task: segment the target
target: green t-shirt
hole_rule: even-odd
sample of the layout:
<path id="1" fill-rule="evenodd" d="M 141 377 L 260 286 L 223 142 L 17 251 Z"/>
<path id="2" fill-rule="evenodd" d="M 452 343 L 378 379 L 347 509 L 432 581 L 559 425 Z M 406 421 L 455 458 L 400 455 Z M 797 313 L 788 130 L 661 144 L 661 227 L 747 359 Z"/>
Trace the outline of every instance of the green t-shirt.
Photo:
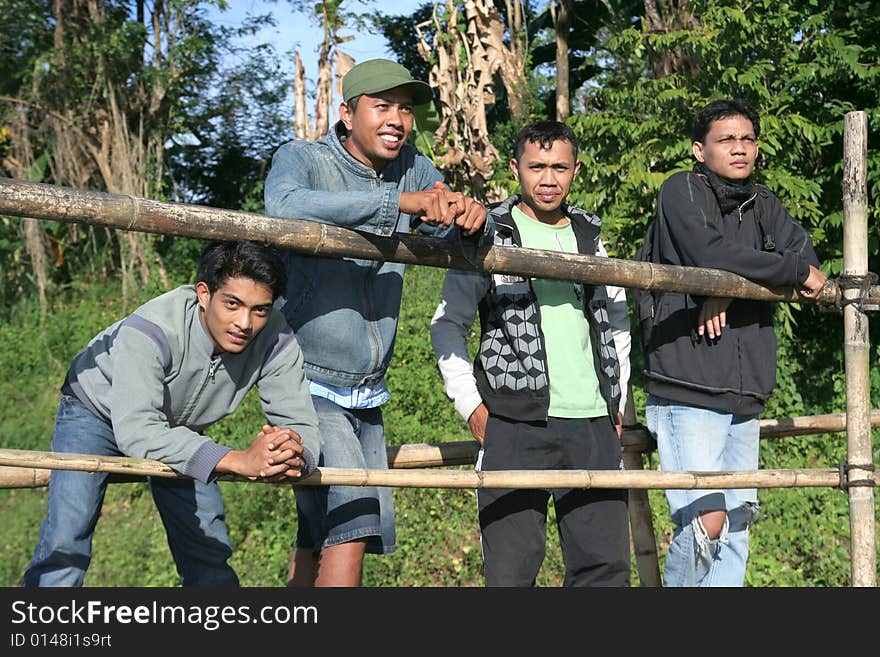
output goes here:
<path id="1" fill-rule="evenodd" d="M 549 416 L 571 418 L 597 417 L 607 414 L 607 407 L 600 393 L 599 381 L 594 367 L 589 328 L 583 313 L 583 304 L 575 292 L 575 286 L 572 282 L 532 277 L 532 285 L 540 307 L 542 332 L 544 336 L 550 389 Z M 512 215 L 522 239 L 522 247 L 577 253 L 576 238 L 569 222 L 561 226 L 551 226 L 531 218 L 514 206 Z"/>

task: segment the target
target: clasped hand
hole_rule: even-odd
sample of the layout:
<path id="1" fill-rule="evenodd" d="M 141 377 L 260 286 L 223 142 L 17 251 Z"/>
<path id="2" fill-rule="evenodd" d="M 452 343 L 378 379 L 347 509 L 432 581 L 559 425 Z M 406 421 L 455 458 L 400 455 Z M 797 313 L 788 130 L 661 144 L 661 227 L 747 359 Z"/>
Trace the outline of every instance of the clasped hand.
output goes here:
<path id="1" fill-rule="evenodd" d="M 253 480 L 277 481 L 286 478 L 297 478 L 301 476 L 304 465 L 302 438 L 292 429 L 264 425 L 249 447 L 241 452 L 243 459 L 241 474 Z"/>
<path id="2" fill-rule="evenodd" d="M 458 226 L 465 236 L 477 234 L 483 228 L 487 215 L 487 210 L 483 205 L 472 198 L 461 193 L 449 190 L 444 183 L 437 181 L 432 189 L 415 192 L 401 192 L 399 206 L 400 210 L 409 214 L 420 217 L 427 222 L 449 226 L 453 223 Z"/>

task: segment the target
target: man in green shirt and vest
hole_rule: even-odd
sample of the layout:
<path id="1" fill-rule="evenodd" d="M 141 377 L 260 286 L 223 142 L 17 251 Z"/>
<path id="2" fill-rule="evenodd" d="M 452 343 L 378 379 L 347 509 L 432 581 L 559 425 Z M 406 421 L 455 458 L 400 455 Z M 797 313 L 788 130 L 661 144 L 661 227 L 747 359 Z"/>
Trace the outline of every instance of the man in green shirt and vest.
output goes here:
<path id="1" fill-rule="evenodd" d="M 616 469 L 621 468 L 621 417 L 629 376 L 630 335 L 625 289 L 611 286 L 594 286 L 557 280 L 450 270 L 445 278 L 442 297 L 431 324 L 431 338 L 446 392 L 481 445 L 477 470 Z M 533 586 L 545 555 L 548 500 L 553 496 L 565 566 L 564 586 L 628 586 L 630 573 L 627 492 L 621 489 L 478 489 L 477 495 L 486 586 Z M 495 245 L 605 256 L 598 217 L 565 202 L 578 168 L 576 136 L 567 125 L 554 121 L 539 121 L 525 126 L 518 135 L 510 167 L 522 190 L 489 210 L 496 226 Z M 468 355 L 465 337 L 479 310 L 481 343 L 472 365 Z"/>

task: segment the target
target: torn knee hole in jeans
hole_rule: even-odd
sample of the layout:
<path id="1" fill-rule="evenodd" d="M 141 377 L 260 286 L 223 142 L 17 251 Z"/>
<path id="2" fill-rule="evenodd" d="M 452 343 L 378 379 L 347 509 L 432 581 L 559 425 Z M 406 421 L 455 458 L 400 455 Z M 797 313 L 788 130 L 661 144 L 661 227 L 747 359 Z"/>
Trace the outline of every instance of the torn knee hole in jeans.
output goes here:
<path id="1" fill-rule="evenodd" d="M 724 522 L 717 538 L 710 538 L 703 524 L 701 515 L 697 515 L 692 522 L 696 539 L 700 546 L 704 547 L 718 543 L 726 543 L 728 533 L 747 530 L 753 522 L 757 521 L 761 516 L 758 502 L 744 502 L 743 504 L 728 512 L 725 516 Z"/>
<path id="2" fill-rule="evenodd" d="M 698 545 L 704 549 L 708 547 L 727 542 L 727 535 L 729 528 L 729 517 L 726 515 L 718 537 L 714 539 L 709 537 L 708 533 L 703 524 L 701 515 L 697 515 L 692 522 L 694 530 L 694 534 Z"/>
<path id="3" fill-rule="evenodd" d="M 730 519 L 730 524 L 729 531 L 735 532 L 747 530 L 751 525 L 762 517 L 759 508 L 758 502 L 744 502 L 742 505 L 730 511 L 728 515 Z"/>

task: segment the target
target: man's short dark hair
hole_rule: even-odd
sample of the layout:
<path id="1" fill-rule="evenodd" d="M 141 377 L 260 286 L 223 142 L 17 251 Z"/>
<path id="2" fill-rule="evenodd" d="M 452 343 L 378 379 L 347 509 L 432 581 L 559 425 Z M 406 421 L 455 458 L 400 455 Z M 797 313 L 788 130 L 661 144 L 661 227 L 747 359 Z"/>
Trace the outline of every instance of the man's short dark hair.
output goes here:
<path id="1" fill-rule="evenodd" d="M 692 140 L 702 143 L 713 122 L 734 116 L 742 116 L 748 119 L 752 124 L 756 139 L 760 134 L 760 120 L 756 111 L 748 101 L 740 98 L 731 99 L 713 101 L 698 112 L 694 118 L 692 128 Z"/>
<path id="2" fill-rule="evenodd" d="M 578 148 L 577 139 L 572 129 L 567 125 L 561 122 L 550 120 L 541 120 L 526 125 L 518 133 L 514 147 L 514 159 L 519 160 L 525 148 L 526 142 L 538 142 L 541 149 L 550 149 L 555 141 L 559 140 L 569 142 L 572 147 L 575 160 L 577 160 Z"/>
<path id="3" fill-rule="evenodd" d="M 230 278 L 248 278 L 267 287 L 272 291 L 273 301 L 285 293 L 287 279 L 284 265 L 277 251 L 270 245 L 254 241 L 212 241 L 205 246 L 200 257 L 196 282 L 204 282 L 212 294 Z"/>

